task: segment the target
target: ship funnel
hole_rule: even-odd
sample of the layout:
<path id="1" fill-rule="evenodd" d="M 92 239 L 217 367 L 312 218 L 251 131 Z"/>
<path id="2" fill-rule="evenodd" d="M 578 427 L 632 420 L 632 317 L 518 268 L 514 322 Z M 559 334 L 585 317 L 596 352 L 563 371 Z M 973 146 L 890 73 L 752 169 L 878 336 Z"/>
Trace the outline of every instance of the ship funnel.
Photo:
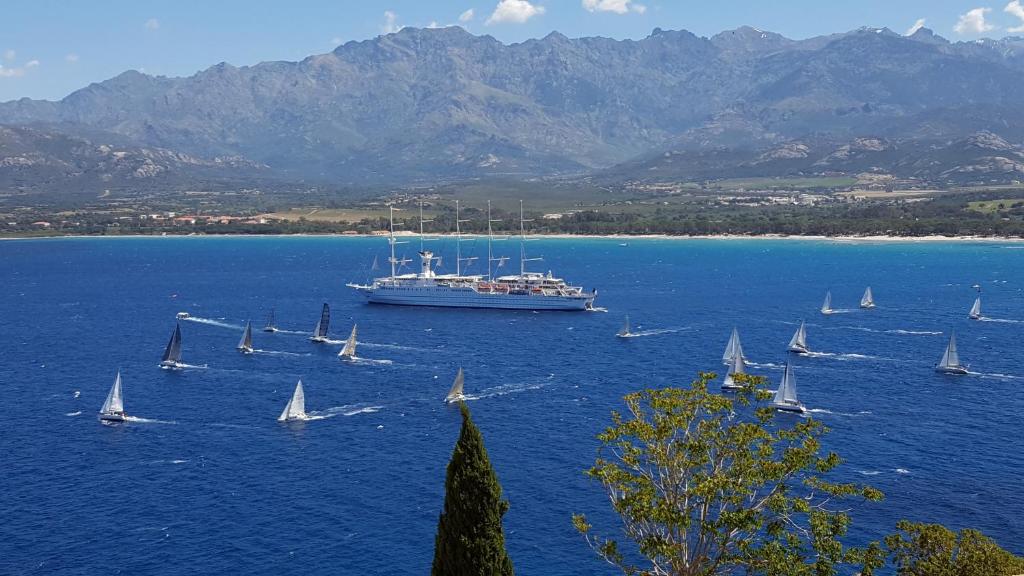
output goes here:
<path id="1" fill-rule="evenodd" d="M 419 252 L 421 259 L 421 278 L 430 278 L 434 276 L 431 266 L 434 257 L 431 251 L 424 250 L 424 251 Z"/>

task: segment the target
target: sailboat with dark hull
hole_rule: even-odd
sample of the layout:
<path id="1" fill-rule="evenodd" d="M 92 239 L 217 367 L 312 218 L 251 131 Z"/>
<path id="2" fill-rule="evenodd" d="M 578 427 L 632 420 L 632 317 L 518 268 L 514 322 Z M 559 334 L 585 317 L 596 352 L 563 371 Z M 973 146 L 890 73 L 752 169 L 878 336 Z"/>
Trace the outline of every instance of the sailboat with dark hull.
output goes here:
<path id="1" fill-rule="evenodd" d="M 940 373 L 956 375 L 964 375 L 968 374 L 968 367 L 961 364 L 959 357 L 955 332 L 952 332 L 949 341 L 942 357 L 934 369 Z"/>
<path id="2" fill-rule="evenodd" d="M 179 369 L 185 367 L 181 361 L 182 357 L 180 325 L 177 324 L 167 345 L 159 366 L 164 369 Z"/>
<path id="3" fill-rule="evenodd" d="M 779 411 L 802 414 L 806 413 L 806 409 L 797 396 L 795 376 L 791 364 L 787 362 L 782 382 L 777 390 L 772 402 L 772 406 Z"/>
<path id="4" fill-rule="evenodd" d="M 98 417 L 100 421 L 107 422 L 117 423 L 126 421 L 127 416 L 125 412 L 123 404 L 122 387 L 120 372 L 118 372 L 113 385 L 107 396 L 105 401 L 101 408 Z"/>
<path id="5" fill-rule="evenodd" d="M 321 343 L 328 341 L 328 333 L 330 317 L 330 311 L 328 303 L 324 303 L 323 306 L 321 316 L 316 325 L 310 340 L 314 342 Z"/>
<path id="6" fill-rule="evenodd" d="M 810 352 L 807 345 L 806 334 L 806 328 L 805 321 L 801 321 L 800 325 L 789 342 L 787 350 L 790 352 L 798 354 L 807 354 Z"/>
<path id="7" fill-rule="evenodd" d="M 251 322 L 247 322 L 244 332 L 237 348 L 242 354 L 252 354 L 254 351 L 252 339 L 252 335 Z"/>
<path id="8" fill-rule="evenodd" d="M 626 315 L 623 325 L 617 333 L 616 336 L 620 338 L 628 338 L 633 336 L 631 329 L 630 320 L 628 315 Z"/>

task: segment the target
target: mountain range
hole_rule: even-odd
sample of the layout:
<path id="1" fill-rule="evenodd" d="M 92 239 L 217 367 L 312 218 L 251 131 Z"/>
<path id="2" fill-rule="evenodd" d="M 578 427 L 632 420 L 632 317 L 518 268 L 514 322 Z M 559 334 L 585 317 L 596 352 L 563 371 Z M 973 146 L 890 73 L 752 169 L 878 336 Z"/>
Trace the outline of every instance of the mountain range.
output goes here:
<path id="1" fill-rule="evenodd" d="M 1024 37 L 951 43 L 924 27 L 908 37 L 875 27 L 797 41 L 748 26 L 702 38 L 689 32 L 657 29 L 639 41 L 595 37 L 570 39 L 558 33 L 510 45 L 454 27 L 434 29 L 407 28 L 295 62 L 269 62 L 240 67 L 222 63 L 186 78 L 154 77 L 134 71 L 82 88 L 57 102 L 23 99 L 0 104 L 0 186 L 20 188 L 113 185 L 129 187 L 161 179 L 165 182 L 268 180 L 356 185 L 397 185 L 465 179 L 610 174 L 626 179 L 651 177 L 669 159 L 684 169 L 668 171 L 675 177 L 727 177 L 735 172 L 772 174 L 876 170 L 932 180 L 977 172 L 978 161 L 987 166 L 986 177 L 1023 178 Z M 708 158 L 718 158 L 713 170 L 694 168 Z"/>

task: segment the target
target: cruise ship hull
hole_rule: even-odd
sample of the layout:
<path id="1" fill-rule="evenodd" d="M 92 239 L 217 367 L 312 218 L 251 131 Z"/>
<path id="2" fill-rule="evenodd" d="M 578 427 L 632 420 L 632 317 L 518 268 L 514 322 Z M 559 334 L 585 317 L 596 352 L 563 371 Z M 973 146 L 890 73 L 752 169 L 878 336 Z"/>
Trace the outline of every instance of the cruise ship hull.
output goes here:
<path id="1" fill-rule="evenodd" d="M 361 288 L 360 292 L 366 297 L 369 303 L 378 304 L 414 306 L 474 308 L 536 310 L 584 311 L 592 306 L 594 295 L 560 296 L 522 295 L 495 293 L 483 293 L 470 289 L 464 289 L 436 286 L 423 287 L 402 287 L 398 289 L 383 287 Z"/>

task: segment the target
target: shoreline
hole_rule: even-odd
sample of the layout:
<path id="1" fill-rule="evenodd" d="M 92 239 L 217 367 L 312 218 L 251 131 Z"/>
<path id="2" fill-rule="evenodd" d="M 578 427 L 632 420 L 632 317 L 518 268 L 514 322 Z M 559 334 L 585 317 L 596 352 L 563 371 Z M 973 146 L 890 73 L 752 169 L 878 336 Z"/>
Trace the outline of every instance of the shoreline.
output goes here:
<path id="1" fill-rule="evenodd" d="M 733 234 L 711 235 L 625 234 L 597 235 L 582 234 L 557 233 L 553 234 L 528 234 L 534 239 L 599 239 L 626 242 L 633 240 L 672 240 L 676 241 L 697 240 L 786 240 L 849 243 L 975 243 L 979 242 L 1000 243 L 1024 243 L 1024 237 L 972 236 L 942 236 L 938 235 L 910 236 L 872 235 L 868 236 L 846 235 L 837 236 L 764 234 L 753 235 Z M 297 233 L 293 234 L 136 234 L 114 235 L 51 235 L 29 236 L 0 236 L 0 241 L 72 239 L 108 239 L 215 238 L 354 238 L 386 238 L 386 235 L 370 234 L 317 234 Z M 430 236 L 455 236 L 449 233 L 435 233 Z M 463 234 L 468 237 L 487 238 L 479 234 Z M 411 233 L 402 233 L 395 236 L 416 237 Z"/>

